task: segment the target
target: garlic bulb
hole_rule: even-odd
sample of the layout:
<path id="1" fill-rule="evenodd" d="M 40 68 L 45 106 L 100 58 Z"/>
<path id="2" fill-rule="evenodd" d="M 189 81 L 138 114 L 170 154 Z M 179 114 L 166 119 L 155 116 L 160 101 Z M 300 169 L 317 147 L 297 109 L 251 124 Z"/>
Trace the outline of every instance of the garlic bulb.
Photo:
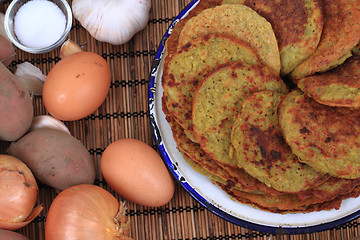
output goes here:
<path id="1" fill-rule="evenodd" d="M 49 115 L 42 115 L 34 117 L 31 125 L 29 131 L 33 131 L 37 129 L 46 128 L 50 128 L 60 130 L 65 132 L 69 134 L 71 134 L 69 130 L 65 124 L 61 121 Z"/>
<path id="2" fill-rule="evenodd" d="M 42 95 L 42 90 L 44 82 L 46 78 L 46 76 L 42 73 L 40 69 L 30 63 L 26 61 L 22 63 L 17 65 L 17 70 L 16 68 L 15 74 L 18 78 L 25 86 L 31 95 L 39 96 Z"/>
<path id="3" fill-rule="evenodd" d="M 151 4 L 151 0 L 72 0 L 72 9 L 74 17 L 78 20 L 83 27 L 89 32 L 91 36 L 100 41 L 110 43 L 114 45 L 120 45 L 129 41 L 133 36 L 147 25 Z"/>

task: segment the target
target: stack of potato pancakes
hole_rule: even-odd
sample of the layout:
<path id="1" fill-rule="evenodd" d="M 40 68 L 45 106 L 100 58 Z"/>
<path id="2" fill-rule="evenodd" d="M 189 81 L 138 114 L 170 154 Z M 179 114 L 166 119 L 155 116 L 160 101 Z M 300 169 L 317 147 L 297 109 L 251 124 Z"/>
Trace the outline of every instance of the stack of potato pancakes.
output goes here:
<path id="1" fill-rule="evenodd" d="M 167 40 L 162 79 L 163 94 L 162 99 L 163 110 L 170 125 L 178 148 L 187 162 L 197 171 L 207 176 L 234 200 L 271 212 L 282 213 L 305 212 L 338 209 L 343 199 L 360 196 L 360 46 L 360 0 L 201 0 L 189 14 L 175 25 L 171 35 Z"/>

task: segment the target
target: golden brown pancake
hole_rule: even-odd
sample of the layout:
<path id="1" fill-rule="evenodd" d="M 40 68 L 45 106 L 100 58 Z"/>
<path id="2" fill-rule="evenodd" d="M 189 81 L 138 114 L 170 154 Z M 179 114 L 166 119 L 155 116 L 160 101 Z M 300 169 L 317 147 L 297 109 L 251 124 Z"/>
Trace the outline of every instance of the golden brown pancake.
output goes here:
<path id="1" fill-rule="evenodd" d="M 278 112 L 280 125 L 286 141 L 289 145 L 294 153 L 298 156 L 301 161 L 309 165 L 318 171 L 327 173 L 333 176 L 342 178 L 355 179 L 360 177 L 360 110 L 356 109 L 341 107 L 332 107 L 320 104 L 307 96 L 299 90 L 295 90 L 287 95 L 281 103 Z"/>
<path id="2" fill-rule="evenodd" d="M 249 7 L 241 4 L 224 4 L 210 9 L 206 9 L 196 16 L 190 19 L 185 25 L 180 34 L 178 43 L 180 47 L 193 42 L 196 39 L 204 35 L 211 33 L 221 33 L 236 37 L 250 45 L 258 55 L 263 63 L 278 73 L 280 72 L 280 56 L 276 38 L 270 23 Z"/>
<path id="3" fill-rule="evenodd" d="M 172 30 L 171 34 L 166 41 L 165 45 L 166 47 L 166 57 L 170 57 L 177 52 L 178 38 L 183 27 L 186 23 L 188 20 L 197 15 L 205 9 L 214 7 L 215 6 L 220 5 L 221 1 L 222 0 L 207 0 L 205 1 L 199 1 L 199 3 L 189 12 L 187 16 L 180 20 L 176 24 Z"/>
<path id="4" fill-rule="evenodd" d="M 243 4 L 253 9 L 271 23 L 278 43 L 280 53 L 281 65 L 281 75 L 285 75 L 289 73 L 304 60 L 314 53 L 318 45 L 323 27 L 323 18 L 320 0 L 301 0 L 297 1 L 291 0 L 223 0 L 223 3 Z"/>
<path id="5" fill-rule="evenodd" d="M 236 159 L 229 157 L 231 128 L 236 116 L 241 109 L 242 103 L 251 93 L 262 90 L 271 90 L 285 94 L 289 91 L 286 86 L 279 76 L 270 69 L 264 65 L 249 64 L 239 61 L 233 63 L 225 64 L 209 74 L 202 80 L 196 91 L 193 101 L 192 119 L 195 135 L 202 149 L 212 158 L 217 162 L 233 166 L 237 165 Z"/>
<path id="6" fill-rule="evenodd" d="M 177 144 L 177 147 L 184 157 L 185 160 L 197 171 L 212 179 L 216 178 L 217 182 L 219 179 L 228 186 L 235 187 L 245 192 L 260 193 L 258 194 L 265 193 L 277 195 L 282 194 L 274 189 L 268 187 L 264 184 L 260 182 L 246 173 L 243 169 L 237 168 L 232 168 L 225 166 L 220 165 L 214 161 L 200 148 L 199 144 L 195 143 L 188 139 L 181 128 L 177 123 L 171 116 L 172 115 L 167 115 L 166 119 L 171 127 L 173 134 L 174 139 Z M 165 115 L 166 113 L 166 107 L 165 109 Z"/>
<path id="7" fill-rule="evenodd" d="M 308 165 L 300 162 L 298 158 L 284 140 L 278 121 L 277 110 L 283 95 L 278 94 L 271 91 L 260 91 L 250 95 L 243 103 L 241 112 L 236 118 L 231 131 L 231 142 L 233 151 L 239 167 L 241 167 L 252 176 L 263 182 L 270 187 L 272 187 L 279 191 L 286 192 L 298 192 L 311 188 L 320 184 L 324 174 L 316 171 Z"/>
<path id="8" fill-rule="evenodd" d="M 189 164 L 193 168 L 200 173 L 210 178 L 210 180 L 225 190 L 234 200 L 268 211 L 280 213 L 295 212 L 306 212 L 323 210 L 327 210 L 339 207 L 342 199 L 350 197 L 358 197 L 357 187 L 360 183 L 360 179 L 351 180 L 335 178 L 333 177 L 328 179 L 319 186 L 311 189 L 293 194 L 285 194 L 268 187 L 254 178 L 247 174 L 240 168 L 235 169 L 221 168 L 209 158 L 206 158 L 206 154 L 199 148 L 198 144 L 191 142 L 182 131 L 181 127 L 170 116 L 166 118 L 172 128 L 174 138 L 178 145 L 178 147 L 184 158 Z M 163 107 L 164 113 L 167 115 L 166 106 Z"/>
<path id="9" fill-rule="evenodd" d="M 300 79 L 297 86 L 308 96 L 320 103 L 328 106 L 345 107 L 360 107 L 360 55 L 355 54 L 355 55 L 346 60 L 345 63 L 332 70 L 323 73 L 310 76 Z"/>
<path id="10" fill-rule="evenodd" d="M 185 131 L 186 135 L 193 141 L 197 141 L 193 135 L 192 123 L 191 119 L 192 113 L 192 106 L 193 96 L 200 81 L 210 72 L 215 68 L 222 64 L 241 60 L 250 64 L 258 64 L 259 60 L 255 52 L 244 42 L 236 38 L 221 34 L 210 34 L 201 37 L 195 41 L 186 45 L 169 60 L 169 62 L 164 64 L 162 79 L 162 84 L 164 92 L 163 99 L 170 113 Z"/>
<path id="11" fill-rule="evenodd" d="M 312 75 L 318 72 L 324 72 L 343 63 L 347 58 L 351 56 L 351 49 L 360 42 L 360 37 L 360 4 L 358 0 L 322 0 L 323 13 L 324 17 L 324 25 L 320 41 L 315 53 L 295 68 L 291 74 L 291 77 L 296 81 L 301 78 L 307 76 Z"/>
<path id="12" fill-rule="evenodd" d="M 230 196 L 235 200 L 240 202 L 254 207 L 263 210 L 271 212 L 284 214 L 285 213 L 303 213 L 326 210 L 339 209 L 343 199 L 359 197 L 360 193 L 360 186 L 355 186 L 351 192 L 345 193 L 342 195 L 338 195 L 331 199 L 327 201 L 323 202 L 321 197 L 319 198 L 316 196 L 312 196 L 304 200 L 299 199 L 296 195 L 292 194 L 287 194 L 276 196 L 255 194 L 244 192 L 240 190 L 233 188 L 229 188 L 222 184 L 218 182 L 215 183 L 224 190 Z"/>

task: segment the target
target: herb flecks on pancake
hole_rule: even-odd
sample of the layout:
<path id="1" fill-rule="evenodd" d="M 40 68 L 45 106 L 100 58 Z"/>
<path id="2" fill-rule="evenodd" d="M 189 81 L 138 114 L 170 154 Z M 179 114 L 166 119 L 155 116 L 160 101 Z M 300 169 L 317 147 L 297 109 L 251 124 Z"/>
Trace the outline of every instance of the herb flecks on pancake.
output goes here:
<path id="1" fill-rule="evenodd" d="M 195 17 L 191 18 L 185 25 L 180 34 L 178 44 L 180 47 L 192 42 L 202 36 L 211 33 L 220 33 L 230 35 L 242 40 L 251 46 L 258 55 L 263 63 L 275 71 L 276 74 L 280 73 L 280 56 L 277 41 L 271 25 L 267 20 L 250 8 L 241 4 L 224 4 L 210 9 L 206 9 Z"/>
<path id="2" fill-rule="evenodd" d="M 322 31 L 323 25 L 323 18 L 320 0 L 302 0 L 298 1 L 288 0 L 223 0 L 223 4 L 227 3 L 232 4 L 243 4 L 253 9 L 271 23 L 278 43 L 280 53 L 281 65 L 281 75 L 286 75 L 290 72 L 303 61 L 313 54 L 318 45 Z"/>
<path id="3" fill-rule="evenodd" d="M 351 56 L 351 49 L 359 43 L 360 39 L 360 5 L 358 0 L 322 0 L 322 4 L 324 19 L 324 24 L 322 33 L 319 44 L 314 54 L 307 59 L 294 69 L 290 76 L 296 81 L 306 76 L 312 75 L 318 72 L 324 72 L 343 63 L 348 58 Z"/>
<path id="4" fill-rule="evenodd" d="M 346 60 L 345 63 L 330 71 L 323 73 L 314 75 L 300 79 L 297 86 L 307 95 L 322 104 L 330 106 L 343 107 L 360 107 L 360 55 L 355 54 L 355 55 Z"/>
<path id="5" fill-rule="evenodd" d="M 162 84 L 164 91 L 163 99 L 170 113 L 185 131 L 186 135 L 193 141 L 197 141 L 193 133 L 193 128 L 191 119 L 192 113 L 192 106 L 193 96 L 200 81 L 209 73 L 214 69 L 219 67 L 222 64 L 241 60 L 242 61 L 251 64 L 255 64 L 259 63 L 258 57 L 251 47 L 242 41 L 236 38 L 221 34 L 210 34 L 202 37 L 193 42 L 186 45 L 170 59 L 168 63 L 165 63 L 162 78 Z"/>
<path id="6" fill-rule="evenodd" d="M 289 144 L 295 154 L 305 163 L 311 166 L 318 171 L 324 172 L 336 177 L 354 179 L 360 177 L 360 111 L 357 109 L 325 106 L 313 100 L 300 91 L 296 90 L 286 96 L 279 107 L 279 119 L 280 125 L 287 143 Z"/>
<path id="7" fill-rule="evenodd" d="M 237 166 L 236 160 L 229 156 L 230 140 L 231 128 L 237 114 L 240 112 L 242 103 L 251 93 L 266 89 L 279 92 L 284 94 L 288 91 L 286 86 L 279 76 L 269 68 L 264 65 L 256 64 L 252 65 L 239 61 L 238 62 L 225 64 L 206 76 L 199 85 L 195 94 L 193 101 L 192 121 L 193 121 L 195 135 L 203 150 L 216 161 L 225 164 L 232 166 Z"/>
<path id="8" fill-rule="evenodd" d="M 312 168 L 305 164 L 300 162 L 298 158 L 284 140 L 278 121 L 277 110 L 283 95 L 278 94 L 271 91 L 260 91 L 251 95 L 243 102 L 241 113 L 237 116 L 232 128 L 231 137 L 231 141 L 235 157 L 239 166 L 245 169 L 249 174 L 263 182 L 269 186 L 284 192 L 297 192 L 306 190 L 320 184 L 324 174 L 316 171 Z"/>

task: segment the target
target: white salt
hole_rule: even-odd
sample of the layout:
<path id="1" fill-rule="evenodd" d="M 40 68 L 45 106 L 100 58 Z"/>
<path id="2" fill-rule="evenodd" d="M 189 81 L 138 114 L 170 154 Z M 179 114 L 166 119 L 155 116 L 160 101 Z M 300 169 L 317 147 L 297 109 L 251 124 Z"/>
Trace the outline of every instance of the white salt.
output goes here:
<path id="1" fill-rule="evenodd" d="M 14 21 L 14 30 L 17 37 L 21 43 L 28 47 L 35 48 L 42 48 L 47 47 L 53 44 L 60 39 L 64 32 L 66 27 L 66 19 L 64 14 L 58 6 L 52 2 L 45 0 L 32 0 L 21 6 L 15 16 Z"/>

